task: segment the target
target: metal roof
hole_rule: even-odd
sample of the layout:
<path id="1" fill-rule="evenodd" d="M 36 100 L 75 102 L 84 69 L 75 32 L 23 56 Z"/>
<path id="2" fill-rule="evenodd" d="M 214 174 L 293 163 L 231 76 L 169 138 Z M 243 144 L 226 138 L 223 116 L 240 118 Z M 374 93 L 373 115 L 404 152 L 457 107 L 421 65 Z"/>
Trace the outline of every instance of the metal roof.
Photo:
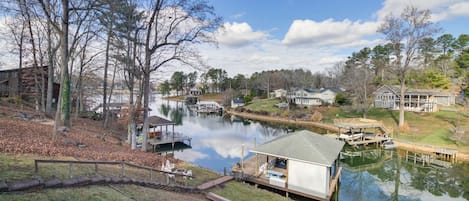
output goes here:
<path id="1" fill-rule="evenodd" d="M 170 125 L 174 125 L 177 124 L 171 121 L 158 116 L 150 116 L 149 119 L 149 123 L 150 127 L 153 126 L 161 126 Z M 143 119 L 141 118 L 140 117 L 139 124 L 143 124 Z"/>
<path id="2" fill-rule="evenodd" d="M 251 150 L 251 152 L 267 155 L 269 155 L 287 159 L 291 159 L 327 166 L 332 166 L 333 163 L 337 158 L 345 143 L 310 131 L 303 130 L 286 135 L 270 141 Z"/>

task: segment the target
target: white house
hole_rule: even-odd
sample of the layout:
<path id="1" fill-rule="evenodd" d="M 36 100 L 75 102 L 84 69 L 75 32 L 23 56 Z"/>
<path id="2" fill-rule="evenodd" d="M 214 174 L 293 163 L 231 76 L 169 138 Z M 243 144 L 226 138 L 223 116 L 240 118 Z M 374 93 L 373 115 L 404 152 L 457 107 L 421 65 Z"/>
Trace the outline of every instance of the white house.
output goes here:
<path id="1" fill-rule="evenodd" d="M 404 110 L 408 111 L 421 112 L 434 112 L 438 111 L 438 105 L 449 106 L 455 104 L 455 95 L 451 93 L 446 92 L 436 89 L 406 89 L 404 96 Z M 375 96 L 374 106 L 377 108 L 381 108 L 397 110 L 399 109 L 400 101 L 400 86 L 396 85 L 384 85 L 379 88 L 373 93 Z"/>
<path id="2" fill-rule="evenodd" d="M 277 89 L 275 90 L 274 91 L 274 96 L 275 98 L 279 98 L 286 97 L 287 95 L 287 91 L 284 89 Z"/>
<path id="3" fill-rule="evenodd" d="M 242 98 L 234 98 L 236 99 L 232 99 L 231 102 L 231 108 L 235 108 L 244 106 L 245 104 L 244 99 Z"/>
<path id="4" fill-rule="evenodd" d="M 316 106 L 324 104 L 334 104 L 335 102 L 335 98 L 337 94 L 342 92 L 342 90 L 337 88 L 323 88 L 319 89 L 300 89 L 295 91 L 287 97 L 289 98 L 290 102 L 294 103 L 298 105 L 307 106 Z"/>
<path id="5" fill-rule="evenodd" d="M 261 178 L 257 179 L 257 183 L 262 185 L 264 181 L 262 177 L 268 178 L 268 185 L 287 192 L 298 194 L 319 200 L 329 200 L 335 187 L 337 181 L 340 176 L 341 169 L 338 162 L 339 154 L 345 143 L 316 133 L 304 130 L 280 137 L 255 148 L 250 152 L 263 156 L 267 156 L 266 162 L 261 165 Z"/>

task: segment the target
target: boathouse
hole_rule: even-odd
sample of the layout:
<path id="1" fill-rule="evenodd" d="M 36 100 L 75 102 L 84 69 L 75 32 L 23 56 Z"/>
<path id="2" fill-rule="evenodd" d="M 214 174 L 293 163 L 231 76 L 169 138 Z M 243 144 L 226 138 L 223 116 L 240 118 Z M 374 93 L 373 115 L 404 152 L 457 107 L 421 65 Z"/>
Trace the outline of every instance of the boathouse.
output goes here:
<path id="1" fill-rule="evenodd" d="M 336 188 L 341 169 L 339 165 L 339 154 L 345 143 L 316 133 L 304 130 L 283 136 L 259 146 L 250 151 L 256 155 L 246 161 L 245 165 L 243 161 L 241 170 L 243 177 L 246 181 L 265 186 L 286 192 L 287 197 L 289 193 L 318 200 L 329 200 Z M 252 168 L 253 164 L 260 165 L 258 168 Z"/>
<path id="2" fill-rule="evenodd" d="M 153 152 L 164 152 L 173 151 L 177 149 L 183 149 L 191 147 L 191 142 L 192 138 L 185 136 L 181 133 L 175 132 L 174 127 L 176 123 L 158 116 L 149 116 L 149 125 L 148 142 L 151 146 Z M 143 120 L 138 127 L 141 132 L 143 125 Z M 141 141 L 140 139 L 136 142 Z"/>

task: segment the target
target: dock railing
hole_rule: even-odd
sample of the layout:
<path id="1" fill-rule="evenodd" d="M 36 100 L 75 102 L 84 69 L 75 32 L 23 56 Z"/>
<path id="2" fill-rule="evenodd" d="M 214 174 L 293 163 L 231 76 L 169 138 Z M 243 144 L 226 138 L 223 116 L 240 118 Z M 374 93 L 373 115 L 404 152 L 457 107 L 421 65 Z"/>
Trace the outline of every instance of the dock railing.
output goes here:
<path id="1" fill-rule="evenodd" d="M 98 176 L 110 176 L 125 177 L 152 181 L 156 180 L 162 182 L 170 183 L 173 182 L 186 185 L 185 180 L 195 178 L 191 175 L 185 174 L 182 172 L 172 172 L 139 165 L 123 161 L 86 161 L 64 160 L 34 160 L 34 171 L 36 176 L 39 175 L 41 164 L 52 164 L 52 168 L 49 166 L 43 170 L 45 175 L 51 175 L 52 177 L 63 176 L 67 176 L 70 178 L 77 176 L 91 176 L 89 175 Z M 68 168 L 68 173 L 58 170 L 60 168 Z M 52 171 L 52 173 L 45 171 Z"/>

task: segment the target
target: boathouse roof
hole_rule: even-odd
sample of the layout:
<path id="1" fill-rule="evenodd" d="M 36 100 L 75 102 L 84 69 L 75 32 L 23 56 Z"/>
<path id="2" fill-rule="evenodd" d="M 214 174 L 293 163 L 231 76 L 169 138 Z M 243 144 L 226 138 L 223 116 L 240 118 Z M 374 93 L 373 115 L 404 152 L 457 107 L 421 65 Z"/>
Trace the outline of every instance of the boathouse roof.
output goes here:
<path id="1" fill-rule="evenodd" d="M 251 152 L 267 155 L 269 155 L 287 159 L 292 159 L 312 163 L 319 164 L 325 166 L 331 166 L 338 156 L 344 145 L 344 142 L 333 139 L 307 130 L 303 130 L 286 135 L 270 141 L 251 150 Z"/>
<path id="2" fill-rule="evenodd" d="M 150 127 L 161 126 L 170 125 L 174 125 L 177 124 L 171 121 L 158 116 L 149 116 L 149 123 Z M 143 119 L 141 118 L 140 117 L 139 124 L 143 124 Z"/>

